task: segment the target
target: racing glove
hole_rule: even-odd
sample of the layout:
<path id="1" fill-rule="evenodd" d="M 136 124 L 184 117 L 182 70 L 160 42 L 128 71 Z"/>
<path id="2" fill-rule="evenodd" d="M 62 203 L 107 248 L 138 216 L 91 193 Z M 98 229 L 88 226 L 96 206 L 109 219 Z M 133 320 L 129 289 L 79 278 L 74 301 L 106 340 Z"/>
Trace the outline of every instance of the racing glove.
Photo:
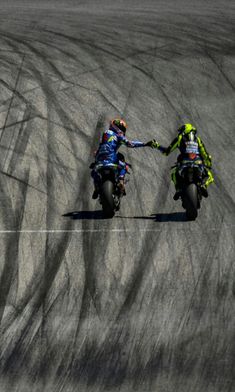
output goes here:
<path id="1" fill-rule="evenodd" d="M 148 146 L 152 148 L 159 148 L 160 146 L 160 144 L 154 139 L 149 141 L 144 145 L 147 146 Z"/>

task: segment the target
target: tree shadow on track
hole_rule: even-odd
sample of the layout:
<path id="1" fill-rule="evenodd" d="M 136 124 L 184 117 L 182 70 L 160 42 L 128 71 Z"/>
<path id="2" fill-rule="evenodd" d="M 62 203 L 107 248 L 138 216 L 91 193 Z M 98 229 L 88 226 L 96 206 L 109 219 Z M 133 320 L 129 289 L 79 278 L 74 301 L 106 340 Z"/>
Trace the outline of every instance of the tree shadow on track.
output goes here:
<path id="1" fill-rule="evenodd" d="M 103 215 L 103 214 L 102 210 L 96 210 L 94 211 L 75 211 L 66 213 L 61 216 L 66 217 L 68 217 L 72 219 L 73 220 L 92 220 L 105 219 Z"/>
<path id="2" fill-rule="evenodd" d="M 157 222 L 182 222 L 187 221 L 187 218 L 185 213 L 183 212 L 176 212 L 172 213 L 163 213 L 153 214 L 149 216 L 139 216 L 127 217 L 123 217 L 119 216 L 122 218 L 134 219 L 139 220 L 151 220 Z"/>

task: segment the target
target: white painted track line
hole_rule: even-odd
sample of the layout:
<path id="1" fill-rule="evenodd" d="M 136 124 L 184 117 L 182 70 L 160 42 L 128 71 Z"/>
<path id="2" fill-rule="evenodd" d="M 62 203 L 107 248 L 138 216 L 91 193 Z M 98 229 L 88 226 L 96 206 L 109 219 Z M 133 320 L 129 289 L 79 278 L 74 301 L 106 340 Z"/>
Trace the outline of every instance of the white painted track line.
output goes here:
<path id="1" fill-rule="evenodd" d="M 33 234 L 62 233 L 92 233 L 105 232 L 103 233 L 112 232 L 116 233 L 121 232 L 130 232 L 128 233 L 135 232 L 159 232 L 161 231 L 165 228 L 163 226 L 160 230 L 159 228 L 153 229 L 155 228 L 149 229 L 117 229 L 119 228 L 113 229 L 74 229 L 70 230 L 56 229 L 52 229 L 46 230 L 48 229 L 36 230 L 0 230 L 0 234 L 12 234 L 16 233 L 29 234 Z M 235 226 L 235 225 L 224 225 L 223 227 L 211 228 L 205 228 L 205 231 L 220 231 L 223 229 L 229 229 Z M 177 232 L 179 230 L 185 230 L 184 226 L 181 229 L 177 228 Z M 193 228 L 189 230 L 191 231 L 195 230 Z"/>

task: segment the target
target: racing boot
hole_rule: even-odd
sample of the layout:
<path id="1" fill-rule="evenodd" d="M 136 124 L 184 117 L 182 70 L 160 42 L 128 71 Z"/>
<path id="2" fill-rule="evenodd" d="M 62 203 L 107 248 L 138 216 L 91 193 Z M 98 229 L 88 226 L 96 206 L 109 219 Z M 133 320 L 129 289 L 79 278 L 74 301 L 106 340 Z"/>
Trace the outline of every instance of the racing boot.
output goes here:
<path id="1" fill-rule="evenodd" d="M 176 202 L 180 197 L 181 193 L 180 191 L 176 191 L 173 197 L 173 198 Z"/>
<path id="2" fill-rule="evenodd" d="M 201 188 L 201 193 L 203 197 L 207 198 L 208 197 L 208 193 L 207 188 L 205 185 L 202 185 Z"/>
<path id="3" fill-rule="evenodd" d="M 124 197 L 126 194 L 124 182 L 124 179 L 119 179 L 118 187 L 120 191 L 120 192 Z"/>
<path id="4" fill-rule="evenodd" d="M 173 171 L 171 173 L 171 178 L 174 184 L 175 188 L 175 196 L 174 194 L 173 198 L 176 202 L 180 197 L 181 195 L 181 191 L 178 183 L 179 183 L 178 177 L 177 174 L 177 168 L 175 167 Z"/>
<path id="5" fill-rule="evenodd" d="M 173 197 L 173 198 L 176 202 L 180 197 L 181 195 L 181 191 L 177 186 L 175 190 L 176 191 Z"/>
<path id="6" fill-rule="evenodd" d="M 95 187 L 94 191 L 92 195 L 92 199 L 94 199 L 94 200 L 98 198 L 99 192 L 98 186 L 96 184 Z"/>

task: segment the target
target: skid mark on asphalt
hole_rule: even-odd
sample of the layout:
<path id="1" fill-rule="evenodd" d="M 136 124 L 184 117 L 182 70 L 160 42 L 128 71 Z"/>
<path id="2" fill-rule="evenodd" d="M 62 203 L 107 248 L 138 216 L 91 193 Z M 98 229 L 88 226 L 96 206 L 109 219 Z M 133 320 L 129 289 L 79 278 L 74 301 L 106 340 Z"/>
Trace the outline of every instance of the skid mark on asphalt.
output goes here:
<path id="1" fill-rule="evenodd" d="M 195 62 L 180 60 L 187 55 L 201 55 L 200 45 L 207 45 L 214 57 L 213 49 L 226 51 L 226 35 L 214 39 L 210 22 L 207 30 L 198 29 L 199 23 L 180 23 L 178 12 L 174 17 L 169 13 L 168 24 L 161 23 L 161 11 L 146 14 L 138 13 L 140 19 L 125 14 L 129 23 L 120 26 L 117 18 L 111 21 L 102 9 L 99 30 L 92 22 L 92 17 L 85 20 L 78 14 L 56 20 L 59 14 L 39 19 L 39 27 L 28 39 L 34 25 L 23 19 L 19 25 L 13 23 L 5 32 L 5 43 L 11 45 L 13 50 L 26 53 L 21 86 L 16 93 L 11 109 L 22 111 L 21 104 L 27 105 L 22 122 L 12 121 L 12 127 L 19 126 L 19 132 L 7 170 L 1 173 L 1 221 L 0 240 L 3 245 L 3 266 L 0 290 L 2 299 L 1 348 L 1 371 L 9 380 L 8 391 L 26 391 L 27 383 L 33 380 L 29 391 L 73 391 L 79 388 L 88 391 L 118 388 L 122 391 L 153 391 L 157 390 L 182 391 L 232 391 L 234 354 L 230 348 L 234 332 L 230 332 L 234 293 L 232 247 L 234 224 L 220 219 L 223 214 L 234 211 L 234 203 L 227 191 L 230 184 L 218 182 L 218 189 L 203 207 L 200 218 L 194 223 L 183 222 L 182 215 L 159 214 L 154 218 L 146 215 L 145 210 L 168 211 L 174 207 L 169 198 L 168 166 L 150 153 L 145 155 L 145 162 L 141 166 L 142 156 L 134 160 L 142 170 L 131 177 L 132 190 L 122 206 L 125 216 L 131 216 L 134 220 L 118 217 L 111 221 L 95 219 L 62 220 L 60 209 L 86 211 L 91 210 L 90 194 L 92 185 L 89 175 L 90 152 L 97 147 L 97 136 L 106 124 L 106 114 L 98 118 L 100 112 L 125 113 L 140 132 L 140 137 L 146 137 L 143 118 L 145 111 L 152 126 L 148 135 L 157 127 L 156 134 L 167 140 L 170 133 L 166 128 L 172 129 L 180 119 L 178 111 L 190 113 L 195 103 L 196 119 L 200 116 L 200 88 L 192 90 L 192 72 L 199 82 L 205 82 L 209 72 L 200 79 L 200 69 Z M 9 106 L 14 84 L 2 75 L 4 104 Z M 215 128 L 210 145 L 216 141 L 218 115 L 216 111 L 211 126 Z M 125 85 L 128 80 L 134 80 L 136 88 L 128 95 Z M 3 67 L 11 66 L 11 60 L 6 55 Z M 112 37 L 112 25 L 122 33 Z M 45 26 L 59 34 L 45 33 Z M 200 118 L 201 125 L 209 119 L 205 115 Z M 40 184 L 34 183 L 34 175 L 40 177 Z M 45 106 L 45 112 L 40 113 L 41 100 Z M 189 99 L 195 92 L 199 92 L 194 101 Z M 223 152 L 221 148 L 218 158 L 223 160 Z M 59 91 L 69 84 L 66 93 Z M 35 160 L 37 170 L 30 168 Z M 4 129 L 10 130 L 9 120 Z M 64 38 L 59 29 L 65 29 Z M 112 53 L 121 47 L 121 53 Z M 160 75 L 166 87 L 161 86 Z M 89 79 L 81 80 L 85 73 Z M 183 103 L 177 102 L 185 95 Z"/>

